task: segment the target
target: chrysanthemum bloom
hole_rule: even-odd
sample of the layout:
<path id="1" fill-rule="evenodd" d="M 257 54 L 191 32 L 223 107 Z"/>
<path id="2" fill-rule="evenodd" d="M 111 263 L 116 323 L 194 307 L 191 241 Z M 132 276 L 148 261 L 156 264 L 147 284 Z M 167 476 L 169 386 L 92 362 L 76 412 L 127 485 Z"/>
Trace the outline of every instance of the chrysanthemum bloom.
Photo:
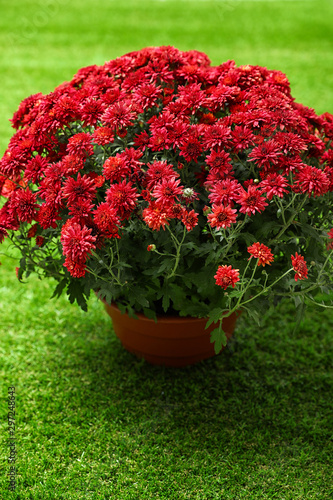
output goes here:
<path id="1" fill-rule="evenodd" d="M 81 156 L 70 154 L 69 154 L 62 158 L 62 159 L 61 163 L 63 168 L 63 172 L 65 176 L 76 174 L 80 170 L 84 167 L 85 160 Z"/>
<path id="2" fill-rule="evenodd" d="M 94 182 L 85 173 L 81 178 L 81 174 L 79 173 L 76 179 L 69 177 L 66 181 L 62 190 L 63 197 L 68 199 L 68 205 L 78 201 L 87 199 L 92 201 L 94 197 L 96 192 L 96 188 Z"/>
<path id="3" fill-rule="evenodd" d="M 221 204 L 213 204 L 212 209 L 212 213 L 209 213 L 207 217 L 209 223 L 211 227 L 215 227 L 218 229 L 230 227 L 232 223 L 236 223 L 236 217 L 237 210 L 233 209 L 229 206 L 225 206 Z"/>
<path id="4" fill-rule="evenodd" d="M 330 182 L 326 174 L 321 170 L 315 167 L 304 165 L 296 175 L 297 180 L 295 184 L 296 189 L 304 193 L 308 193 L 310 197 L 312 193 L 314 197 L 322 195 L 329 191 Z"/>
<path id="5" fill-rule="evenodd" d="M 262 265 L 264 268 L 266 264 L 270 264 L 274 259 L 274 257 L 270 249 L 266 246 L 258 242 L 248 247 L 248 251 L 251 255 L 251 259 L 253 255 L 253 257 L 259 259 L 258 262 L 258 266 Z"/>
<path id="6" fill-rule="evenodd" d="M 67 150 L 69 154 L 75 155 L 83 157 L 90 156 L 94 153 L 94 149 L 91 141 L 92 137 L 89 133 L 82 132 L 74 135 L 75 136 L 70 137 L 68 141 Z"/>
<path id="7" fill-rule="evenodd" d="M 92 137 L 93 144 L 94 143 L 103 146 L 109 144 L 113 141 L 114 137 L 114 135 L 112 131 L 109 127 L 99 127 L 93 132 Z"/>
<path id="8" fill-rule="evenodd" d="M 24 179 L 27 181 L 31 181 L 34 183 L 39 182 L 41 179 L 45 169 L 47 168 L 48 164 L 47 160 L 39 155 L 36 155 L 36 156 L 27 162 L 27 165 L 24 174 Z"/>
<path id="9" fill-rule="evenodd" d="M 128 218 L 134 209 L 136 205 L 136 201 L 139 196 L 137 192 L 136 188 L 133 187 L 131 183 L 127 183 L 125 178 L 122 182 L 113 184 L 110 187 L 106 192 L 106 200 L 110 205 L 116 209 L 118 216 L 122 219 Z"/>
<path id="10" fill-rule="evenodd" d="M 269 169 L 271 165 L 275 165 L 278 161 L 280 154 L 281 156 L 281 151 L 279 145 L 272 139 L 268 140 L 270 141 L 264 142 L 254 148 L 248 156 L 249 157 L 249 161 L 253 161 L 257 164 L 260 169 Z"/>
<path id="11" fill-rule="evenodd" d="M 40 225 L 43 229 L 47 229 L 51 227 L 55 229 L 57 226 L 57 221 L 61 220 L 61 218 L 57 209 L 55 205 L 51 203 L 43 203 L 40 208 L 38 214 L 37 219 Z"/>
<path id="12" fill-rule="evenodd" d="M 104 202 L 99 205 L 94 212 L 94 222 L 103 235 L 109 238 L 115 237 L 119 238 L 118 231 L 118 226 L 120 223 L 119 217 L 117 215 L 116 209 L 111 207 L 108 203 Z"/>
<path id="13" fill-rule="evenodd" d="M 125 161 L 121 158 L 119 154 L 114 157 L 109 157 L 105 162 L 103 168 L 103 173 L 106 179 L 110 180 L 112 182 L 118 182 L 125 178 L 129 173 L 130 170 L 128 166 L 126 166 Z"/>
<path id="14" fill-rule="evenodd" d="M 241 188 L 241 184 L 236 180 L 227 178 L 227 179 L 221 181 L 215 182 L 217 183 L 211 185 L 210 192 L 208 196 L 211 202 L 218 204 L 230 205 L 232 206 L 238 195 Z"/>
<path id="15" fill-rule="evenodd" d="M 244 213 L 250 216 L 255 213 L 263 211 L 268 204 L 267 204 L 265 200 L 262 196 L 260 191 L 257 190 L 256 186 L 249 184 L 247 193 L 244 189 L 241 190 L 239 195 L 236 197 L 236 201 L 241 204 L 240 212 Z"/>
<path id="16" fill-rule="evenodd" d="M 145 83 L 138 86 L 134 92 L 133 97 L 140 107 L 141 105 L 143 109 L 151 108 L 156 104 L 157 99 L 161 96 L 162 92 L 161 87 L 156 87 L 156 85 L 149 83 Z"/>
<path id="17" fill-rule="evenodd" d="M 292 265 L 295 272 L 295 281 L 306 279 L 308 271 L 306 263 L 304 257 L 300 255 L 299 256 L 297 252 L 296 251 L 295 256 L 291 256 Z"/>
<path id="18" fill-rule="evenodd" d="M 179 195 L 183 194 L 183 187 L 179 185 L 181 180 L 175 178 L 167 179 L 162 179 L 162 182 L 156 185 L 151 195 L 156 198 L 157 203 L 163 206 L 168 206 L 172 205 Z"/>
<path id="19" fill-rule="evenodd" d="M 181 219 L 187 230 L 188 231 L 190 231 L 197 225 L 198 221 L 198 214 L 193 210 L 189 211 L 189 212 L 185 209 L 184 209 L 182 217 L 182 219 Z"/>
<path id="20" fill-rule="evenodd" d="M 42 247 L 44 243 L 44 237 L 39 235 L 37 235 L 36 240 L 36 242 L 37 246 Z"/>
<path id="21" fill-rule="evenodd" d="M 288 189 L 284 189 L 289 186 L 289 185 L 285 178 L 281 175 L 275 174 L 269 174 L 264 180 L 260 182 L 260 187 L 266 194 L 268 200 L 272 200 L 273 196 L 277 196 L 283 199 L 284 193 L 288 193 Z"/>
<path id="22" fill-rule="evenodd" d="M 148 164 L 148 169 L 146 172 L 145 182 L 147 183 L 147 188 L 152 189 L 156 185 L 163 181 L 163 179 L 170 179 L 179 177 L 179 174 L 176 173 L 173 168 L 174 165 L 168 164 L 164 161 L 156 161 L 151 164 Z"/>
<path id="23" fill-rule="evenodd" d="M 136 117 L 136 113 L 134 113 L 131 101 L 119 101 L 113 104 L 107 108 L 102 117 L 102 121 L 113 129 L 119 130 L 124 129 L 129 126 L 133 124 L 133 121 Z"/>
<path id="24" fill-rule="evenodd" d="M 158 231 L 162 227 L 165 231 L 165 224 L 169 225 L 168 221 L 170 217 L 169 210 L 166 210 L 161 207 L 156 205 L 155 203 L 151 203 L 148 207 L 143 210 L 143 218 L 147 225 L 152 229 Z"/>
<path id="25" fill-rule="evenodd" d="M 81 227 L 78 223 L 68 220 L 66 224 L 63 226 L 60 239 L 63 247 L 63 251 L 64 255 L 70 259 L 75 262 L 85 263 L 88 253 L 95 248 L 94 242 L 96 241 L 96 237 L 91 234 L 92 230 L 87 228 L 86 226 Z"/>
<path id="26" fill-rule="evenodd" d="M 64 264 L 64 268 L 65 266 L 73 278 L 80 278 L 85 276 L 86 268 L 86 264 L 82 262 L 73 261 L 70 257 L 66 257 Z"/>
<path id="27" fill-rule="evenodd" d="M 33 224 L 35 225 L 32 225 L 28 231 L 27 236 L 28 238 L 32 238 L 36 235 L 38 227 L 38 224 Z"/>
<path id="28" fill-rule="evenodd" d="M 239 270 L 237 269 L 233 269 L 231 265 L 227 266 L 228 265 L 224 265 L 218 267 L 216 274 L 214 277 L 216 281 L 216 284 L 220 286 L 225 290 L 228 286 L 232 286 L 234 288 L 235 284 L 239 281 Z"/>
<path id="29" fill-rule="evenodd" d="M 31 191 L 27 188 L 26 190 L 20 189 L 15 191 L 10 199 L 11 210 L 16 214 L 20 221 L 25 222 L 31 223 L 33 219 L 35 219 L 37 215 L 37 210 L 38 208 L 36 194 Z"/>

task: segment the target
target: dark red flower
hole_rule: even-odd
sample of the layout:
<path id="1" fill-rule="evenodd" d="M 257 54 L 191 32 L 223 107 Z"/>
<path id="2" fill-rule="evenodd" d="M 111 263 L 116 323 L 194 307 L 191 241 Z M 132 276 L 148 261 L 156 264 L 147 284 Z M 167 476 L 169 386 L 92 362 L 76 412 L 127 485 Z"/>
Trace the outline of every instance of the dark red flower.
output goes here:
<path id="1" fill-rule="evenodd" d="M 105 237 L 110 238 L 118 238 L 120 237 L 118 233 L 120 221 L 115 208 L 111 207 L 108 203 L 104 202 L 99 205 L 94 212 L 94 222 L 100 231 Z"/>
<path id="2" fill-rule="evenodd" d="M 118 215 L 121 219 L 128 218 L 133 210 L 134 210 L 136 205 L 136 201 L 139 196 L 136 189 L 132 185 L 131 183 L 127 183 L 125 179 L 122 182 L 113 184 L 110 187 L 106 192 L 106 200 L 110 205 L 116 209 Z"/>
<path id="3" fill-rule="evenodd" d="M 66 181 L 63 187 L 62 192 L 63 197 L 68 199 L 68 205 L 71 205 L 72 203 L 83 199 L 83 200 L 87 199 L 92 201 L 95 195 L 96 191 L 96 187 L 94 181 L 85 174 L 83 176 L 79 173 L 76 179 L 70 177 Z"/>
<path id="4" fill-rule="evenodd" d="M 248 191 L 246 191 L 242 188 L 236 198 L 237 203 L 241 204 L 239 211 L 250 216 L 255 213 L 263 211 L 268 205 L 263 197 L 257 187 L 253 185 L 248 185 Z"/>
<path id="5" fill-rule="evenodd" d="M 327 192 L 328 192 L 330 185 L 329 179 L 325 173 L 321 170 L 315 167 L 305 165 L 297 172 L 296 177 L 295 188 L 303 193 L 308 193 L 310 197 L 312 194 L 314 197 L 321 196 Z"/>
<path id="6" fill-rule="evenodd" d="M 261 265 L 264 267 L 267 264 L 271 265 L 271 263 L 274 259 L 274 257 L 270 249 L 266 246 L 257 242 L 248 247 L 248 251 L 251 255 L 250 259 L 253 255 L 254 258 L 258 259 L 258 266 Z"/>
<path id="7" fill-rule="evenodd" d="M 190 231 L 197 225 L 198 221 L 198 214 L 193 210 L 192 210 L 188 212 L 185 208 L 182 215 L 182 219 L 181 219 L 187 230 L 188 231 Z"/>
<path id="8" fill-rule="evenodd" d="M 143 219 L 150 228 L 154 230 L 159 231 L 161 227 L 165 230 L 165 224 L 169 225 L 170 214 L 168 210 L 160 206 L 159 206 L 152 202 L 148 207 L 143 210 Z"/>
<path id="9" fill-rule="evenodd" d="M 227 266 L 228 265 L 223 265 L 218 267 L 216 274 L 214 277 L 216 281 L 216 284 L 220 286 L 224 289 L 229 288 L 227 287 L 231 286 L 234 288 L 235 284 L 239 281 L 239 270 L 237 269 L 233 269 L 231 265 Z"/>
<path id="10" fill-rule="evenodd" d="M 76 134 L 69 138 L 67 146 L 67 150 L 69 154 L 83 157 L 90 156 L 94 153 L 94 150 L 92 142 L 92 136 L 88 133 L 82 132 Z"/>
<path id="11" fill-rule="evenodd" d="M 230 227 L 232 223 L 236 223 L 236 217 L 237 210 L 233 209 L 229 206 L 225 206 L 221 204 L 213 204 L 212 208 L 212 212 L 208 214 L 207 218 L 209 223 L 211 227 L 215 227 L 218 229 Z"/>
<path id="12" fill-rule="evenodd" d="M 163 206 L 171 206 L 178 198 L 183 192 L 183 188 L 179 185 L 181 180 L 174 178 L 168 178 L 164 179 L 153 188 L 152 196 L 156 198 L 157 203 Z"/>
<path id="13" fill-rule="evenodd" d="M 283 197 L 285 193 L 289 193 L 287 189 L 284 189 L 289 186 L 289 185 L 286 179 L 282 175 L 274 174 L 274 173 L 268 175 L 264 180 L 260 182 L 260 189 L 265 192 L 268 200 L 272 200 L 273 196 L 277 196 L 281 198 Z"/>
<path id="14" fill-rule="evenodd" d="M 300 255 L 299 256 L 297 252 L 296 251 L 295 256 L 291 256 L 292 265 L 295 272 L 295 281 L 302 280 L 306 279 L 307 277 L 308 271 L 306 263 L 304 257 Z"/>
<path id="15" fill-rule="evenodd" d="M 36 194 L 27 188 L 26 190 L 20 189 L 15 191 L 10 199 L 10 203 L 11 209 L 15 214 L 21 222 L 26 222 L 30 223 L 36 218 L 37 214 L 38 207 Z"/>
<path id="16" fill-rule="evenodd" d="M 75 262 L 81 263 L 85 263 L 87 256 L 95 246 L 96 237 L 91 234 L 92 230 L 75 222 L 68 220 L 61 230 L 61 235 L 60 240 L 62 244 L 64 255 Z"/>

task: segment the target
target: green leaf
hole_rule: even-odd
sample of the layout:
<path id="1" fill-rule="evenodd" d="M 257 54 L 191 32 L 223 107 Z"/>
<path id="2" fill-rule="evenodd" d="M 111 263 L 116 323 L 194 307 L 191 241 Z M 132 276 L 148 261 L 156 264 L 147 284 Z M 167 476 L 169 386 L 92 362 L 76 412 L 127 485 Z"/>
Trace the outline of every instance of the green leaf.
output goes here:
<path id="1" fill-rule="evenodd" d="M 217 354 L 222 350 L 222 346 L 226 346 L 227 342 L 227 338 L 225 333 L 222 329 L 221 324 L 211 332 L 210 341 L 212 344 L 214 341 L 214 348 L 215 354 Z"/>
<path id="2" fill-rule="evenodd" d="M 66 292 L 69 298 L 70 303 L 74 303 L 76 299 L 77 304 L 81 307 L 82 310 L 87 311 L 88 309 L 86 297 L 84 296 L 83 287 L 81 283 L 78 279 L 75 279 L 71 280 L 67 288 Z"/>
<path id="3" fill-rule="evenodd" d="M 67 284 L 67 278 L 63 278 L 58 284 L 55 289 L 51 297 L 51 299 L 57 297 L 58 299 L 61 295 Z"/>
<path id="4" fill-rule="evenodd" d="M 216 323 L 217 323 L 222 316 L 223 312 L 223 309 L 219 308 L 215 308 L 211 310 L 209 314 L 209 318 L 205 327 L 206 330 L 213 322 Z"/>

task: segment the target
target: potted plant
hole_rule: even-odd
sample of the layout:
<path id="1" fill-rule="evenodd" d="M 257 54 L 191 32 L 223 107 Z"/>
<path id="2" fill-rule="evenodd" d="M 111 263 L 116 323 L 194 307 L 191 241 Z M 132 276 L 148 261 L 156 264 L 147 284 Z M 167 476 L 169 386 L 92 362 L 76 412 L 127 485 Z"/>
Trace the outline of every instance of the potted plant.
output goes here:
<path id="1" fill-rule="evenodd" d="M 58 283 L 53 296 L 66 292 L 70 299 L 86 310 L 88 297 L 92 291 L 107 304 L 133 319 L 141 315 L 152 322 L 163 315 L 175 318 L 200 318 L 202 331 L 206 322 L 217 353 L 232 329 L 221 322 L 241 310 L 257 320 L 269 306 L 284 298 L 293 299 L 300 311 L 306 298 L 315 300 L 318 293 L 330 294 L 332 290 L 332 267 L 333 115 L 326 113 L 319 116 L 312 110 L 294 101 L 286 75 L 258 66 L 236 66 L 232 60 L 213 67 L 205 54 L 195 51 L 182 52 L 172 47 L 153 47 L 130 53 L 104 64 L 80 69 L 70 82 L 65 82 L 48 95 L 34 94 L 23 101 L 11 121 L 16 130 L 0 163 L 0 189 L 4 202 L 0 212 L 0 241 L 9 238 L 22 255 L 17 272 L 20 281 L 34 271 L 41 277 L 54 277 Z"/>

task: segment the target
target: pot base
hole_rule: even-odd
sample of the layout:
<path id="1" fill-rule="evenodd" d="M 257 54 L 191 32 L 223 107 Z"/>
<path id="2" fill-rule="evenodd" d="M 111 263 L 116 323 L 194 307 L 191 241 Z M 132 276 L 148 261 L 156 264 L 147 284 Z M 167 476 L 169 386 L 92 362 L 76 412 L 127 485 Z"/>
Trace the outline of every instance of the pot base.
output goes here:
<path id="1" fill-rule="evenodd" d="M 194 364 L 208 358 L 215 356 L 214 344 L 210 342 L 210 333 L 217 326 L 213 324 L 205 331 L 207 319 L 203 318 L 179 317 L 158 317 L 157 324 L 154 320 L 146 318 L 143 314 L 137 313 L 138 319 L 131 318 L 128 314 L 121 314 L 117 305 L 104 303 L 105 308 L 112 320 L 115 333 L 120 340 L 125 349 L 152 364 L 165 366 L 182 367 Z M 232 315 L 224 319 L 222 324 L 228 340 L 233 334 L 238 314 L 234 313 Z"/>

